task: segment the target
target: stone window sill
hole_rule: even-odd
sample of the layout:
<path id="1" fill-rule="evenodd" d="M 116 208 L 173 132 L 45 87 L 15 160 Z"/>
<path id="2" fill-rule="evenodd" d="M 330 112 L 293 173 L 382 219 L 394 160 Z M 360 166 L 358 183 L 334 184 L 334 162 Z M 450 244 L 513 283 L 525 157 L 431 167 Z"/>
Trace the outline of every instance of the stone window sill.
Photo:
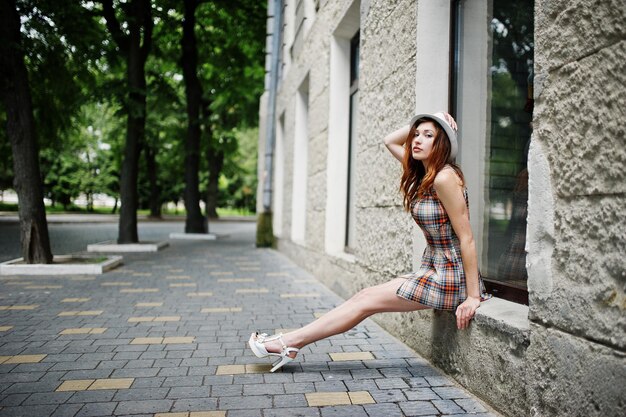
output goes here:
<path id="1" fill-rule="evenodd" d="M 528 341 L 530 328 L 528 316 L 529 312 L 529 307 L 525 305 L 515 303 L 495 297 L 482 303 L 480 307 L 477 311 L 474 319 L 477 325 L 485 326 L 510 334 L 520 337 L 525 341 Z"/>
<path id="2" fill-rule="evenodd" d="M 328 253 L 329 255 L 347 262 L 351 263 L 355 263 L 356 261 L 356 257 L 352 254 L 351 254 L 344 252 L 331 252 L 333 253 Z"/>

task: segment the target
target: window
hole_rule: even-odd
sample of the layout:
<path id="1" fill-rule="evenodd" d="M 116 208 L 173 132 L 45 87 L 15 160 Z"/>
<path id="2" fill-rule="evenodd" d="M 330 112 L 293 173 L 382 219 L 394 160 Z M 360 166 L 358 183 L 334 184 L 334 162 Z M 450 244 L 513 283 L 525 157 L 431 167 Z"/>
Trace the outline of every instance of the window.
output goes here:
<path id="1" fill-rule="evenodd" d="M 532 129 L 533 93 L 534 23 L 533 2 L 525 0 L 494 0 L 490 2 L 477 2 L 458 0 L 452 6 L 453 32 L 453 75 L 451 111 L 456 114 L 460 127 L 460 161 L 466 173 L 472 199 L 472 224 L 481 252 L 480 269 L 488 289 L 497 296 L 528 304 L 525 243 L 528 191 L 527 157 Z"/>
<path id="2" fill-rule="evenodd" d="M 294 142 L 293 175 L 292 206 L 292 222 L 291 237 L 292 241 L 302 244 L 305 242 L 306 217 L 307 209 L 307 177 L 308 155 L 308 109 L 309 87 L 308 76 L 302 83 L 296 94 L 295 101 L 295 133 Z"/>
<path id="3" fill-rule="evenodd" d="M 294 58 L 301 52 L 304 41 L 313 22 L 316 10 L 316 6 L 313 0 L 290 0 L 294 8 L 293 12 L 294 34 L 293 43 L 291 46 L 291 54 Z"/>
<path id="4" fill-rule="evenodd" d="M 330 40 L 329 108 L 328 131 L 328 145 L 326 178 L 327 192 L 325 216 L 325 249 L 328 254 L 354 261 L 354 256 L 346 253 L 354 238 L 355 168 L 356 142 L 358 103 L 358 66 L 359 44 L 360 2 L 356 0 L 350 6 L 334 31 Z"/>
<path id="5" fill-rule="evenodd" d="M 279 119 L 276 128 L 274 156 L 273 195 L 273 200 L 272 204 L 273 210 L 273 234 L 278 237 L 283 237 L 282 225 L 283 221 L 283 203 L 284 165 L 284 122 L 285 118 L 283 113 Z"/>
<path id="6" fill-rule="evenodd" d="M 358 32 L 350 41 L 350 86 L 349 117 L 348 158 L 347 204 L 346 215 L 345 251 L 350 253 L 350 248 L 354 246 L 355 222 L 355 213 L 356 197 L 355 193 L 356 165 L 356 135 L 358 124 L 358 98 L 359 92 L 358 88 L 359 70 L 360 36 Z"/>

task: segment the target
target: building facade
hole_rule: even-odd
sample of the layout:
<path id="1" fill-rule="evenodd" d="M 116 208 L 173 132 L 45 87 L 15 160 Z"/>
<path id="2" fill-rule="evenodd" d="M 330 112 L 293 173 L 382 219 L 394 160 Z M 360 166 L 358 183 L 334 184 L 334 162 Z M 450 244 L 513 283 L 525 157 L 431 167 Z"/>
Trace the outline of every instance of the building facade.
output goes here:
<path id="1" fill-rule="evenodd" d="M 458 162 L 463 170 L 470 197 L 470 214 L 482 274 L 495 297 L 481 305 L 469 330 L 457 331 L 453 314 L 442 310 L 374 316 L 379 324 L 506 415 L 626 415 L 626 219 L 625 138 L 626 94 L 626 5 L 623 1 L 469 0 L 270 0 L 268 20 L 268 63 L 273 55 L 278 58 L 275 110 L 268 112 L 269 90 L 261 98 L 258 212 L 264 212 L 263 197 L 269 198 L 277 247 L 343 297 L 416 269 L 426 242 L 409 214 L 403 211 L 398 187 L 402 168 L 381 143 L 384 136 L 420 113 L 448 110 L 460 124 Z M 278 48 L 271 48 L 273 36 L 279 36 Z M 278 18 L 280 31 L 271 30 Z M 272 75 L 268 64 L 267 86 Z"/>

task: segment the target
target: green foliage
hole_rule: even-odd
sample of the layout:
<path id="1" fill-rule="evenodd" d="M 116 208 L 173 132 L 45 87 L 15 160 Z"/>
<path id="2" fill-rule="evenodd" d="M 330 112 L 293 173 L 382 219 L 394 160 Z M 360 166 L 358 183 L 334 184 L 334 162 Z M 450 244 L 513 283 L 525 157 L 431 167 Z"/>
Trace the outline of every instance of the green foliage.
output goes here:
<path id="1" fill-rule="evenodd" d="M 46 196 L 66 209 L 72 209 L 73 201 L 80 195 L 106 194 L 112 197 L 119 196 L 119 183 L 126 126 L 127 87 L 125 81 L 125 62 L 105 26 L 99 2 L 63 2 L 28 0 L 17 0 L 23 26 L 22 33 L 40 147 L 41 168 Z M 252 0 L 216 0 L 201 3 L 196 12 L 199 67 L 199 75 L 203 86 L 206 111 L 202 120 L 202 150 L 210 147 L 226 155 L 220 181 L 220 205 L 251 212 L 255 209 L 258 100 L 263 91 L 266 3 Z M 181 201 L 183 196 L 184 144 L 186 121 L 184 86 L 180 70 L 182 2 L 171 0 L 153 0 L 154 31 L 152 51 L 146 64 L 147 94 L 147 114 L 145 146 L 154 152 L 157 167 L 157 181 L 161 203 Z M 13 176 L 10 144 L 3 129 L 0 136 L 0 184 L 0 190 L 11 189 Z M 140 207 L 147 207 L 149 192 L 149 175 L 143 155 L 140 162 L 139 185 Z M 202 157 L 200 171 L 201 191 L 207 188 L 209 166 L 206 158 Z M 5 126 L 6 114 L 0 105 L 0 123 Z M 119 10 L 126 3 L 116 2 L 115 9 Z"/>
<path id="2" fill-rule="evenodd" d="M 252 212 L 256 212 L 257 161 L 258 139 L 258 127 L 253 129 L 237 130 L 233 130 L 234 142 L 238 145 L 236 150 L 232 151 L 231 156 L 226 162 L 219 180 L 220 195 L 219 206 L 224 207 L 230 207 L 246 209 Z"/>

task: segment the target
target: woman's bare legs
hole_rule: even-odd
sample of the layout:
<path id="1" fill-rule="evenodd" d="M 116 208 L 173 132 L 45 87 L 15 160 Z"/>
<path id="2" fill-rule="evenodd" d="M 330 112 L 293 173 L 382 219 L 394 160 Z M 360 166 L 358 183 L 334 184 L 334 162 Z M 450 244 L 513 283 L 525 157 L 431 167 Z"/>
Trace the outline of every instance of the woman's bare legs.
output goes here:
<path id="1" fill-rule="evenodd" d="M 360 291 L 348 300 L 316 320 L 299 329 L 283 334 L 282 339 L 286 346 L 301 348 L 311 343 L 349 330 L 373 314 L 384 312 L 403 312 L 419 310 L 429 308 L 418 303 L 404 299 L 396 295 L 396 291 L 405 280 L 404 278 L 397 278 L 383 284 L 366 288 Z M 264 343 L 267 351 L 276 353 L 282 351 L 282 346 L 278 339 Z M 291 356 L 295 356 L 295 352 Z"/>

